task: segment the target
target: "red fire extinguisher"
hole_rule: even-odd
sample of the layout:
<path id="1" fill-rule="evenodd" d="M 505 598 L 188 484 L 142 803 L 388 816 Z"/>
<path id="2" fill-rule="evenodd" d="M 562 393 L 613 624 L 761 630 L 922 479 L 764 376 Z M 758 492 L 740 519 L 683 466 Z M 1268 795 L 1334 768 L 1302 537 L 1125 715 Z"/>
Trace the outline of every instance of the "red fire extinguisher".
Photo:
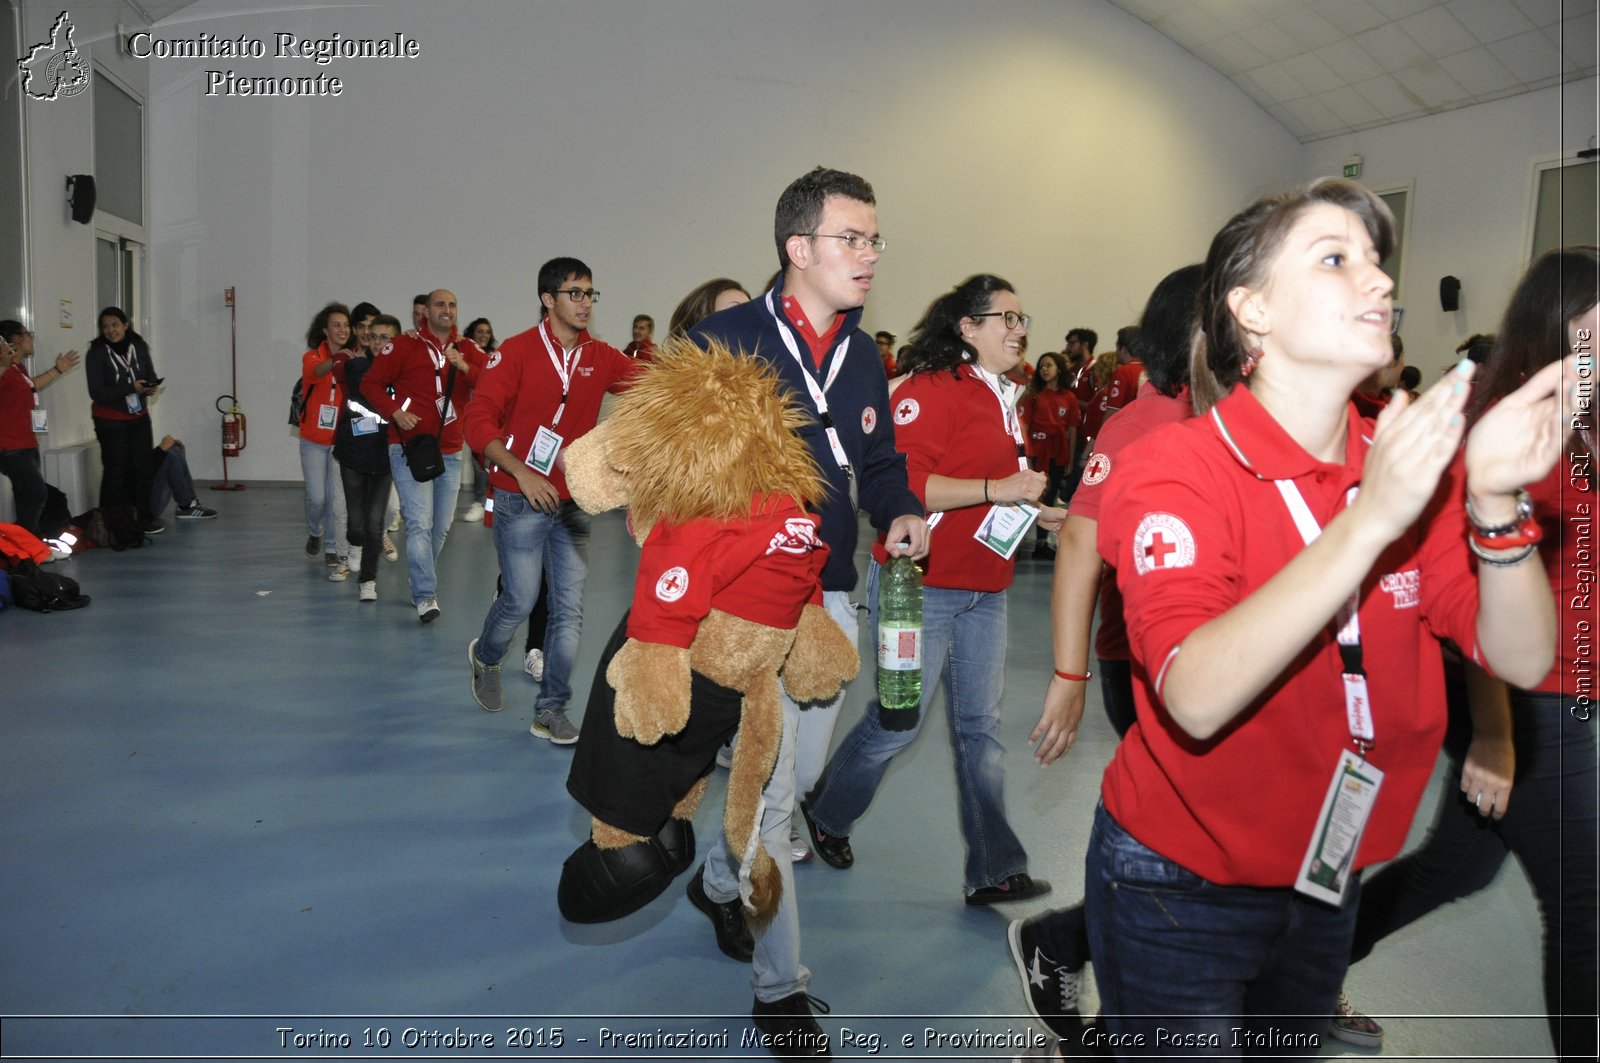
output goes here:
<path id="1" fill-rule="evenodd" d="M 222 415 L 221 437 L 223 457 L 238 457 L 246 445 L 246 418 L 239 408 L 235 397 L 231 395 L 223 395 L 216 402 L 216 407 Z M 226 408 L 222 405 L 225 399 L 229 404 Z"/>

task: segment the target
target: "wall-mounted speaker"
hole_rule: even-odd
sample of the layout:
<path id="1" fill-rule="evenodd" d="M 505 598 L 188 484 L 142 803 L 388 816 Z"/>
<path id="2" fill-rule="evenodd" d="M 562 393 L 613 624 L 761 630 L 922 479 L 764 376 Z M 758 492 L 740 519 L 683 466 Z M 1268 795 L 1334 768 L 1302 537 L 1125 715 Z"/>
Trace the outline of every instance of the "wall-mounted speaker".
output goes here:
<path id="1" fill-rule="evenodd" d="M 85 174 L 69 175 L 66 179 L 67 198 L 73 221 L 87 225 L 93 218 L 96 202 L 96 186 L 94 176 Z"/>
<path id="2" fill-rule="evenodd" d="M 1459 309 L 1460 300 L 1461 282 L 1454 276 L 1447 275 L 1440 279 L 1439 288 L 1440 301 L 1442 310 L 1452 312 Z"/>

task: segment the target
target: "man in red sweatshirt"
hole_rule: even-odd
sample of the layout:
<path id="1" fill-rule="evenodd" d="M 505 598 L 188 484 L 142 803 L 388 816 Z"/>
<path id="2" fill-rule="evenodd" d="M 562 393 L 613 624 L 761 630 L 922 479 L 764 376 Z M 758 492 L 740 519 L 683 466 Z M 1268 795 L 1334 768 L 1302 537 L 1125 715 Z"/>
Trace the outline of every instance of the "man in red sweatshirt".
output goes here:
<path id="1" fill-rule="evenodd" d="M 538 275 L 538 291 L 544 317 L 539 325 L 502 342 L 478 383 L 466 416 L 466 441 L 489 462 L 493 530 L 501 568 L 501 592 L 488 611 L 480 636 L 469 644 L 473 696 L 484 710 L 499 711 L 503 706 L 499 669 L 512 637 L 539 597 L 541 578 L 549 578 L 549 619 L 545 642 L 545 669 L 530 731 L 536 736 L 565 746 L 577 742 L 578 730 L 565 714 L 571 696 L 570 677 L 580 635 L 590 519 L 572 499 L 564 477 L 563 447 L 595 427 L 604 393 L 622 391 L 646 364 L 589 335 L 587 328 L 596 298 L 590 267 L 575 258 L 560 257 L 543 264 Z"/>
<path id="2" fill-rule="evenodd" d="M 406 531 L 406 551 L 410 589 L 421 623 L 429 623 L 440 615 L 435 564 L 453 520 L 460 483 L 463 439 L 461 417 L 474 384 L 489 360 L 482 350 L 456 332 L 457 300 L 452 292 L 442 289 L 429 293 L 425 319 L 418 323 L 417 336 L 401 335 L 379 352 L 360 384 L 364 404 L 389 423 L 389 455 L 394 484 L 399 494 Z M 437 435 L 445 471 L 431 481 L 419 483 L 411 473 L 404 452 L 404 442 L 422 434 Z"/>

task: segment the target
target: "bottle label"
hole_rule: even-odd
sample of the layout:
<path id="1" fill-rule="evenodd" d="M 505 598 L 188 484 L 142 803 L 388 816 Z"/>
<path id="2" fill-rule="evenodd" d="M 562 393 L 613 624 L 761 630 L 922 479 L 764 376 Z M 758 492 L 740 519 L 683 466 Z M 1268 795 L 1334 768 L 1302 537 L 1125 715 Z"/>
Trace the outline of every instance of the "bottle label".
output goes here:
<path id="1" fill-rule="evenodd" d="M 922 664 L 922 630 L 920 626 L 899 626 L 884 622 L 879 625 L 877 650 L 878 664 L 881 669 L 892 671 L 920 671 Z"/>

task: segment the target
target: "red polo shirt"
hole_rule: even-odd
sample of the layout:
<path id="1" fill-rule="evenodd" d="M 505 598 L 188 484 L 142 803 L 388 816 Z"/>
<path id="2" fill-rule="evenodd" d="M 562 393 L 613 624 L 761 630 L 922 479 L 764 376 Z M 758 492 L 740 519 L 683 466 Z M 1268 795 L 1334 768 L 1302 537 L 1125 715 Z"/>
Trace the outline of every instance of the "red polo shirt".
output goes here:
<path id="1" fill-rule="evenodd" d="M 1137 720 L 1106 770 L 1101 791 L 1109 812 L 1142 843 L 1209 880 L 1229 885 L 1292 886 L 1341 750 L 1351 747 L 1332 620 L 1279 679 L 1221 733 L 1204 743 L 1188 737 L 1168 716 L 1159 698 L 1163 671 L 1188 634 L 1250 595 L 1305 547 L 1274 480 L 1291 480 L 1323 526 L 1344 508 L 1347 489 L 1359 483 L 1372 428 L 1350 408 L 1346 462 L 1323 464 L 1301 448 L 1242 385 L 1205 415 L 1166 427 L 1130 446 L 1100 510 L 1099 551 L 1115 563 L 1132 649 Z M 1387 774 L 1354 866 L 1390 859 L 1400 850 L 1440 746 L 1446 721 L 1439 637 L 1448 637 L 1476 660 L 1477 583 L 1469 565 L 1459 482 L 1447 478 L 1421 521 L 1385 550 L 1362 585 L 1359 617 L 1376 739 L 1368 759 Z"/>
<path id="2" fill-rule="evenodd" d="M 0 374 L 0 451 L 37 449 L 37 439 L 32 430 L 31 411 L 34 400 L 34 389 L 20 359 Z"/>
<path id="3" fill-rule="evenodd" d="M 799 334 L 811 353 L 815 367 L 820 368 L 837 339 L 837 335 L 846 315 L 838 312 L 824 331 L 819 333 L 814 322 L 807 319 L 798 301 L 791 297 L 784 297 L 780 302 L 786 318 Z"/>
<path id="4" fill-rule="evenodd" d="M 965 364 L 958 378 L 943 370 L 913 373 L 890 397 L 897 449 L 906 456 L 908 486 L 927 509 L 928 476 L 936 474 L 958 479 L 1001 479 L 1019 471 L 1017 445 L 1006 425 L 999 399 L 971 364 Z M 973 535 L 989 511 L 990 505 L 978 504 L 945 511 L 931 534 L 924 583 L 931 587 L 988 592 L 1004 591 L 1012 583 L 1014 564 L 978 542 Z M 881 532 L 872 554 L 881 565 L 888 557 Z M 1007 391 L 1014 392 L 1014 386 L 1006 382 Z"/>
<path id="5" fill-rule="evenodd" d="M 1072 456 L 1067 445 L 1069 430 L 1078 427 L 1082 420 L 1076 396 L 1069 389 L 1042 387 L 1023 398 L 1020 408 L 1026 422 L 1026 444 L 1030 458 L 1034 458 L 1040 471 L 1047 471 L 1049 465 L 1063 466 L 1070 463 Z"/>
<path id="6" fill-rule="evenodd" d="M 1102 503 L 1114 470 L 1120 470 L 1119 460 L 1124 448 L 1164 426 L 1193 416 L 1193 411 L 1187 387 L 1176 397 L 1165 396 L 1147 382 L 1141 388 L 1135 400 L 1107 421 L 1100 435 L 1095 438 L 1093 450 L 1085 466 L 1080 483 L 1071 500 L 1069 510 L 1071 515 L 1099 521 Z M 1095 656 L 1107 660 L 1128 660 L 1130 655 L 1121 597 L 1114 575 L 1101 579 L 1098 604 L 1099 620 L 1095 643 Z"/>

